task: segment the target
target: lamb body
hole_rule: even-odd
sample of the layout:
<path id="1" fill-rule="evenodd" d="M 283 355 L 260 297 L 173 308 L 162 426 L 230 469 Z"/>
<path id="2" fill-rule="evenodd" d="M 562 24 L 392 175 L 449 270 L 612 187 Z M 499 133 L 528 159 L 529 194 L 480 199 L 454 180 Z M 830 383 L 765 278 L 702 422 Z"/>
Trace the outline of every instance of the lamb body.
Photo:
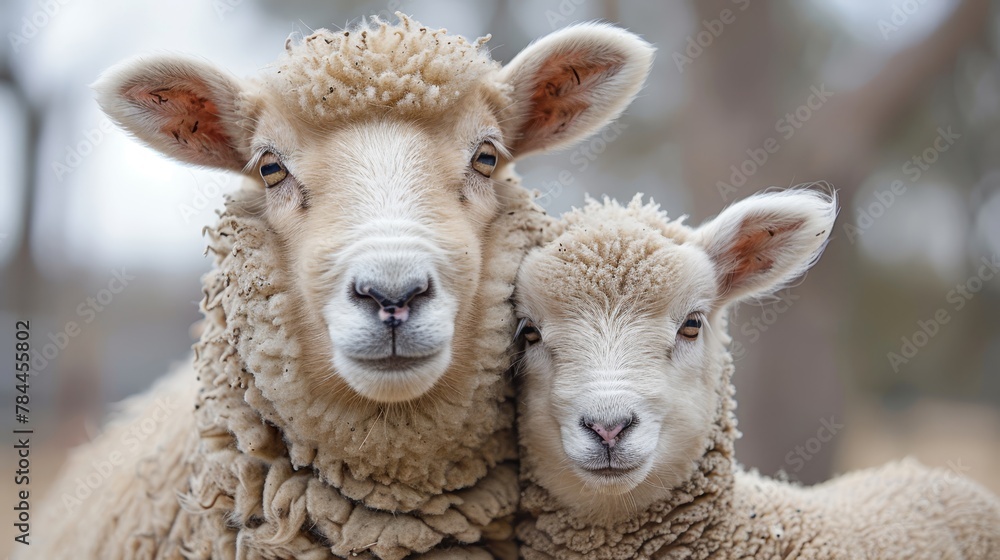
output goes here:
<path id="1" fill-rule="evenodd" d="M 601 24 L 570 27 L 532 44 L 504 68 L 490 59 L 482 44 L 426 28 L 401 14 L 398 26 L 375 20 L 338 33 L 321 29 L 300 42 L 288 41 L 284 57 L 253 80 L 239 80 L 198 60 L 169 56 L 141 58 L 111 70 L 97 86 L 103 109 L 139 140 L 184 162 L 241 172 L 247 177 L 207 235 L 216 266 L 204 279 L 203 328 L 191 365 L 179 368 L 145 395 L 132 398 L 99 439 L 75 452 L 53 490 L 30 553 L 33 558 L 167 559 L 400 558 L 425 553 L 430 557 L 512 557 L 512 519 L 518 497 L 512 392 L 505 375 L 514 323 L 510 298 L 519 262 L 550 222 L 512 171 L 515 158 L 573 144 L 617 117 L 638 91 L 649 69 L 653 49 L 630 33 Z M 120 459 L 97 490 L 79 496 L 78 480 L 114 453 Z M 134 447 L 123 439 L 160 401 L 170 404 Z"/>
<path id="2" fill-rule="evenodd" d="M 835 198 L 816 191 L 791 190 L 752 196 L 696 230 L 668 218 L 653 205 L 643 205 L 639 196 L 625 208 L 607 200 L 570 213 L 551 231 L 554 239 L 526 256 L 517 283 L 518 315 L 532 321 L 521 366 L 522 402 L 519 417 L 524 491 L 521 506 L 527 518 L 517 529 L 524 558 L 595 559 L 667 558 L 704 559 L 990 559 L 1000 557 L 1000 500 L 975 483 L 950 472 L 927 468 L 912 460 L 852 473 L 810 488 L 773 480 L 740 468 L 733 455 L 736 428 L 726 316 L 730 303 L 771 293 L 795 278 L 818 258 L 835 218 Z"/>

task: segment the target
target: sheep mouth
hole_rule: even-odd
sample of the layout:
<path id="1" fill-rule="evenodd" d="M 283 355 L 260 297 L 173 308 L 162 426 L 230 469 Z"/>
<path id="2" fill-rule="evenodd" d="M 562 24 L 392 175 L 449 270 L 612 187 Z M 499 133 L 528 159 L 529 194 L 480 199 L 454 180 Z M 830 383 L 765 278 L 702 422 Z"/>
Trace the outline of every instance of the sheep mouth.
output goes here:
<path id="1" fill-rule="evenodd" d="M 439 351 L 428 355 L 411 357 L 407 356 L 393 355 L 383 358 L 353 358 L 353 360 L 363 367 L 367 369 L 381 373 L 408 373 L 414 370 L 422 368 L 438 358 L 441 352 Z"/>
<path id="2" fill-rule="evenodd" d="M 631 453 L 627 452 L 623 453 L 618 448 L 612 449 L 605 446 L 598 450 L 593 450 L 591 455 L 576 461 L 578 468 L 588 475 L 609 480 L 630 477 L 642 469 L 645 461 Z"/>
<path id="3" fill-rule="evenodd" d="M 446 346 L 426 354 L 412 355 L 387 354 L 372 356 L 352 356 L 335 353 L 333 361 L 338 374 L 357 392 L 368 399 L 384 403 L 409 401 L 420 397 L 432 388 L 446 372 L 451 360 L 450 347 Z"/>
<path id="4" fill-rule="evenodd" d="M 629 478 L 635 473 L 640 470 L 639 466 L 618 467 L 610 466 L 597 467 L 583 466 L 584 471 L 593 476 L 611 481 L 617 480 L 625 478 Z"/>

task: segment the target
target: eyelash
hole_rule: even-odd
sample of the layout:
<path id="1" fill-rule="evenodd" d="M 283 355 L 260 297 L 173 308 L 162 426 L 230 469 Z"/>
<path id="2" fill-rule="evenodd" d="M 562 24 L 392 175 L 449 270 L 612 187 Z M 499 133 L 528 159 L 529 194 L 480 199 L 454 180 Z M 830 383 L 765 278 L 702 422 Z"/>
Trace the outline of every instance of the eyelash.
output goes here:
<path id="1" fill-rule="evenodd" d="M 677 336 L 692 341 L 696 340 L 699 336 L 704 325 L 704 314 L 700 312 L 690 312 L 685 318 L 678 328 L 677 332 Z"/>

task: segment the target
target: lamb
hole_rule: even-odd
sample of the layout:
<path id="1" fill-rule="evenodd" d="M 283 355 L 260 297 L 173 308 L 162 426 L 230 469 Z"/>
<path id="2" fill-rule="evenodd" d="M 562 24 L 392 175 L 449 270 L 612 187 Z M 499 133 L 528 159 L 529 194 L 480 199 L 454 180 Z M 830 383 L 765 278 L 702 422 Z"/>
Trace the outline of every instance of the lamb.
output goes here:
<path id="1" fill-rule="evenodd" d="M 579 142 L 617 117 L 639 90 L 650 68 L 653 48 L 632 33 L 599 23 L 562 29 L 530 45 L 505 67 L 493 61 L 484 46 L 489 37 L 470 42 L 397 13 L 399 23 L 373 20 L 343 31 L 321 30 L 285 45 L 286 53 L 256 79 L 240 80 L 200 60 L 173 56 L 142 57 L 109 70 L 96 86 L 103 110 L 140 141 L 183 162 L 238 172 L 246 178 L 206 236 L 217 267 L 204 278 L 203 330 L 192 360 L 146 394 L 132 399 L 102 436 L 74 454 L 54 490 L 30 552 L 34 558 L 169 559 L 402 558 L 427 552 L 427 557 L 477 558 L 515 556 L 512 521 L 519 495 L 513 400 L 507 371 L 515 322 L 510 298 L 517 267 L 549 223 L 512 170 L 515 159 Z"/>
<path id="2" fill-rule="evenodd" d="M 525 256 L 516 284 L 517 313 L 522 319 L 521 337 L 525 348 L 518 375 L 521 397 L 518 424 L 522 448 L 523 520 L 516 529 L 524 559 L 630 559 L 634 558 L 735 559 L 1000 559 L 1000 500 L 970 480 L 907 460 L 875 469 L 855 472 L 810 488 L 769 479 L 739 467 L 732 452 L 737 433 L 732 386 L 733 361 L 727 349 L 727 309 L 735 302 L 765 296 L 798 277 L 819 258 L 836 218 L 834 195 L 805 188 L 757 194 L 733 205 L 704 225 L 692 229 L 636 197 L 626 207 L 604 199 L 567 214 L 552 232 L 553 240 Z"/>

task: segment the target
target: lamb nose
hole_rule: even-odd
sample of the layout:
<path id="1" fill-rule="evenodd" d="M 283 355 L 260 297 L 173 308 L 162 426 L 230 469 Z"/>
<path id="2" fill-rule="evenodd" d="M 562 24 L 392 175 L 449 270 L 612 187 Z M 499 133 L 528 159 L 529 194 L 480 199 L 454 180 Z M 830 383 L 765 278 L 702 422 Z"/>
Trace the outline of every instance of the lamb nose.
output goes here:
<path id="1" fill-rule="evenodd" d="M 379 308 L 377 314 L 380 321 L 390 327 L 396 327 L 408 320 L 411 312 L 411 303 L 415 298 L 427 295 L 429 288 L 429 282 L 426 278 L 422 280 L 409 282 L 402 288 L 395 289 L 380 287 L 373 282 L 355 281 L 355 292 L 360 296 L 370 298 L 378 304 Z"/>
<path id="2" fill-rule="evenodd" d="M 607 423 L 602 423 L 585 420 L 583 422 L 585 426 L 597 434 L 601 441 L 610 448 L 613 448 L 624 435 L 624 432 L 633 424 L 633 419 L 630 417 Z"/>

